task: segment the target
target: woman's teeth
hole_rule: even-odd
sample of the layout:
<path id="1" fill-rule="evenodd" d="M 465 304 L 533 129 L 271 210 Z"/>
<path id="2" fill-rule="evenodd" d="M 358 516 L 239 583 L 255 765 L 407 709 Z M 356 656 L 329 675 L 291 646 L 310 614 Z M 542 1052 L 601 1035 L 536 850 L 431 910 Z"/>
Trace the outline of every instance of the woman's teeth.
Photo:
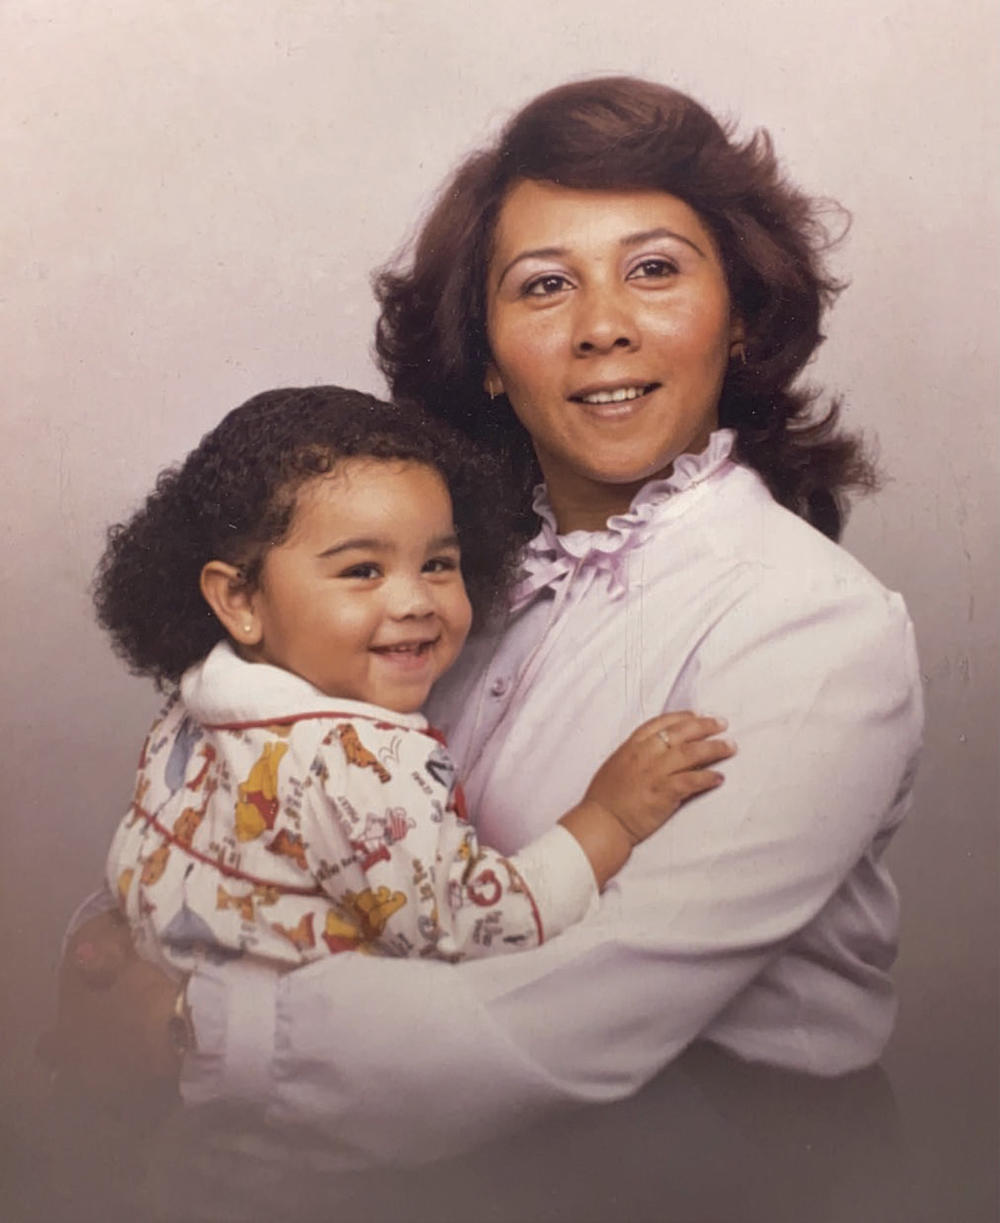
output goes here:
<path id="1" fill-rule="evenodd" d="M 639 398 L 647 394 L 652 387 L 646 386 L 644 387 L 625 387 L 595 392 L 577 397 L 580 402 L 592 405 L 600 405 L 623 402 Z"/>

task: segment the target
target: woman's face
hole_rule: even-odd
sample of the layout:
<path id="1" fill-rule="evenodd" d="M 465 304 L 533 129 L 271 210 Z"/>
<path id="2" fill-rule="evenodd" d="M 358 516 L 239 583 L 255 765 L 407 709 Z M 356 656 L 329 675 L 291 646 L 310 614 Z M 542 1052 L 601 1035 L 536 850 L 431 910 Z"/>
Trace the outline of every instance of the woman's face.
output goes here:
<path id="1" fill-rule="evenodd" d="M 717 423 L 717 405 L 732 346 L 743 336 L 740 321 L 733 316 L 723 268 L 712 237 L 690 206 L 665 192 L 568 189 L 548 182 L 522 181 L 511 190 L 500 212 L 487 283 L 487 326 L 492 358 L 484 383 L 489 392 L 503 391 L 532 438 L 561 530 L 601 528 L 611 514 L 625 511 L 638 488 L 651 477 L 667 473 L 678 454 L 701 451 Z"/>

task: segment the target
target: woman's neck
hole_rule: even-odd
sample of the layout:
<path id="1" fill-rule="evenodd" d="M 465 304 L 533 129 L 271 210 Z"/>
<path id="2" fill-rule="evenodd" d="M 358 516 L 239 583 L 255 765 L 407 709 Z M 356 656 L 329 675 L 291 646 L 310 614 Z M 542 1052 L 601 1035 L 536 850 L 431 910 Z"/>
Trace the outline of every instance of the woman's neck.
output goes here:
<path id="1" fill-rule="evenodd" d="M 587 481 L 565 481 L 546 481 L 549 495 L 549 503 L 555 515 L 556 529 L 561 535 L 575 531 L 604 531 L 609 519 L 618 514 L 626 514 L 638 492 L 648 481 L 644 479 L 631 484 L 603 484 Z"/>

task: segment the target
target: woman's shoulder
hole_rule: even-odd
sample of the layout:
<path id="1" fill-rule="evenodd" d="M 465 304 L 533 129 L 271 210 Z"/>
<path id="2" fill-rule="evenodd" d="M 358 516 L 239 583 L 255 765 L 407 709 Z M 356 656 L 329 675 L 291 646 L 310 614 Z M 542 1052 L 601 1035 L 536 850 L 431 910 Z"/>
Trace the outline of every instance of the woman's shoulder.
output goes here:
<path id="1" fill-rule="evenodd" d="M 717 487 L 716 495 L 709 500 L 701 522 L 704 541 L 722 561 L 739 564 L 758 586 L 791 586 L 803 595 L 848 594 L 880 601 L 900 599 L 842 544 L 833 541 L 800 517 L 776 502 L 756 472 L 735 465 Z"/>
<path id="2" fill-rule="evenodd" d="M 920 741 L 922 721 L 922 685 L 913 624 L 902 596 L 884 586 L 856 557 L 774 502 L 755 473 L 744 471 L 731 483 L 736 495 L 726 492 L 714 499 L 703 539 L 714 536 L 717 548 L 730 550 L 729 559 L 718 567 L 717 592 L 706 596 L 707 626 L 697 641 L 697 666 L 702 677 L 727 677 L 727 682 L 751 685 L 754 700 L 770 703 L 805 701 L 824 716 L 879 720 L 898 726 L 900 750 L 912 755 Z"/>
<path id="3" fill-rule="evenodd" d="M 851 553 L 775 502 L 755 471 L 734 466 L 720 479 L 676 540 L 687 550 L 687 588 L 710 628 L 702 635 L 699 656 L 703 662 L 716 654 L 729 660 L 742 649 L 757 649 L 765 642 L 781 642 L 782 656 L 798 669 L 822 664 L 822 657 L 865 660 L 866 667 L 878 656 L 895 659 L 908 686 L 917 672 L 913 627 L 902 595 L 888 588 Z"/>

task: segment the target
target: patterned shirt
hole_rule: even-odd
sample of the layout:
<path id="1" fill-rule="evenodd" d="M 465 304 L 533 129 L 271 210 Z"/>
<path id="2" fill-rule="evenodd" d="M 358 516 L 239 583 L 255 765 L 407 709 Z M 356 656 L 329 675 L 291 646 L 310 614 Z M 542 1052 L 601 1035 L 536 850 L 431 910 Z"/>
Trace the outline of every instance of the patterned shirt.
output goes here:
<path id="1" fill-rule="evenodd" d="M 450 753 L 421 715 L 403 715 L 359 702 L 327 698 L 302 679 L 273 666 L 243 662 L 225 642 L 183 677 L 181 688 L 155 722 L 143 747 L 133 803 L 110 848 L 107 873 L 144 954 L 189 973 L 202 958 L 218 962 L 244 955 L 290 966 L 350 949 L 455 960 L 536 946 L 582 915 L 595 894 L 593 875 L 575 840 L 561 828 L 540 847 L 510 858 L 481 845 L 467 817 Z"/>

